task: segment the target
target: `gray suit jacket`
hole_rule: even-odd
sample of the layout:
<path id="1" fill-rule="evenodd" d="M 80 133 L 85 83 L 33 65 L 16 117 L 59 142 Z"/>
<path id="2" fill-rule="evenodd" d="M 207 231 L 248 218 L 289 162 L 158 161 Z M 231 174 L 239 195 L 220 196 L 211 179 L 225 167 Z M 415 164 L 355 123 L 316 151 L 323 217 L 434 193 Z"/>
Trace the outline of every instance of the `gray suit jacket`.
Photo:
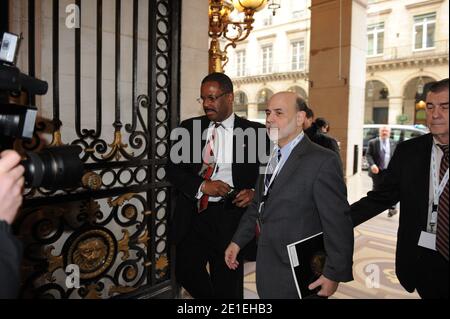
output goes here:
<path id="1" fill-rule="evenodd" d="M 375 175 L 371 172 L 370 167 L 375 164 L 375 165 L 380 166 L 381 161 L 380 142 L 380 138 L 378 137 L 369 141 L 367 151 L 365 156 L 369 165 L 369 169 L 368 172 L 369 176 L 373 177 Z M 390 148 L 390 157 L 391 159 L 393 155 L 396 148 L 397 144 L 394 140 L 390 139 L 389 138 Z"/>
<path id="2" fill-rule="evenodd" d="M 258 293 L 261 298 L 298 298 L 286 246 L 291 243 L 301 240 L 319 232 L 324 231 L 324 243 L 327 256 L 324 273 L 327 278 L 340 282 L 352 281 L 353 231 L 353 226 L 349 213 L 350 209 L 347 199 L 347 194 L 339 159 L 335 153 L 313 143 L 305 136 L 302 140 L 293 150 L 284 166 L 274 181 L 262 215 L 261 233 L 258 242 L 256 265 L 256 280 Z M 257 185 L 254 199 L 242 218 L 232 241 L 240 247 L 244 247 L 253 237 L 257 218 L 259 204 L 262 198 L 264 175 L 260 175 Z"/>

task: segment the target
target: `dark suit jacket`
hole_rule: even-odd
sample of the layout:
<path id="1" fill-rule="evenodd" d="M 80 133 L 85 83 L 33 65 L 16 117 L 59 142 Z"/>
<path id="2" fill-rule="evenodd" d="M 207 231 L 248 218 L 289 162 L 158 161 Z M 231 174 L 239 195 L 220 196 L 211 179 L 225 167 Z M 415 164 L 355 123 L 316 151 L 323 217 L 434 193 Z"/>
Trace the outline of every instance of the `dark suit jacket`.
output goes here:
<path id="1" fill-rule="evenodd" d="M 177 190 L 177 196 L 175 208 L 173 214 L 171 229 L 171 240 L 176 244 L 180 242 L 187 233 L 191 225 L 192 217 L 197 213 L 197 200 L 195 197 L 202 182 L 203 178 L 198 175 L 202 165 L 201 160 L 201 152 L 206 142 L 203 138 L 200 142 L 194 130 L 200 130 L 201 133 L 208 128 L 211 121 L 205 116 L 185 120 L 180 124 L 180 128 L 186 129 L 190 134 L 190 148 L 185 148 L 190 150 L 190 161 L 176 164 L 170 158 L 167 167 L 167 175 L 169 180 Z M 258 154 L 248 154 L 247 150 L 251 144 L 252 148 L 259 140 L 253 141 L 249 140 L 248 136 L 244 136 L 244 140 L 238 140 L 235 134 L 233 140 L 233 152 L 232 175 L 234 187 L 239 190 L 254 188 L 259 174 L 259 169 L 260 163 L 258 159 Z M 265 126 L 256 122 L 252 122 L 242 118 L 235 116 L 234 131 L 239 128 L 245 131 L 247 129 L 254 129 L 258 132 L 265 135 L 261 138 L 265 143 L 263 148 L 268 148 L 268 139 L 264 130 Z M 236 156 L 236 152 L 239 147 L 241 152 L 244 147 L 244 158 L 240 160 Z M 198 143 L 197 149 L 200 150 L 200 154 L 193 154 L 193 147 L 194 143 Z M 194 162 L 194 155 L 201 161 Z M 172 149 L 179 141 L 179 139 L 174 142 Z M 254 160 L 248 156 L 254 156 Z M 200 127 L 193 128 L 199 125 L 200 123 Z"/>
<path id="2" fill-rule="evenodd" d="M 428 134 L 403 142 L 398 145 L 386 171 L 383 181 L 378 190 L 369 192 L 366 197 L 351 205 L 351 213 L 355 227 L 394 205 L 400 200 L 400 215 L 397 244 L 396 259 L 396 274 L 403 287 L 409 292 L 413 292 L 416 287 L 416 278 L 417 262 L 420 256 L 421 251 L 418 246 L 419 237 L 422 230 L 426 230 L 428 211 L 430 166 L 432 145 L 432 135 Z"/>
<path id="3" fill-rule="evenodd" d="M 350 209 L 347 199 L 347 194 L 339 158 L 335 153 L 312 142 L 305 136 L 294 149 L 273 183 L 262 217 L 263 221 L 257 249 L 256 272 L 258 293 L 261 298 L 298 298 L 298 296 L 290 266 L 287 245 L 308 237 L 322 231 L 324 232 L 324 244 L 327 255 L 324 274 L 327 278 L 341 282 L 352 281 L 353 232 L 352 223 L 349 213 Z M 258 209 L 264 189 L 264 174 L 258 181 L 254 199 L 242 218 L 232 241 L 242 248 L 252 237 L 258 215 Z"/>
<path id="4" fill-rule="evenodd" d="M 20 280 L 21 246 L 19 242 L 7 229 L 5 222 L 0 222 L 3 225 L 0 225 L 0 299 L 9 299 L 16 298 L 18 295 Z"/>
<path id="5" fill-rule="evenodd" d="M 370 167 L 375 164 L 375 165 L 380 166 L 381 161 L 380 146 L 380 137 L 379 139 L 378 137 L 373 139 L 368 142 L 368 148 L 365 156 L 369 165 L 369 171 L 368 169 L 369 176 L 373 177 L 375 175 L 371 172 Z M 396 143 L 391 139 L 389 139 L 390 145 L 390 158 L 392 159 L 396 146 Z"/>
<path id="6" fill-rule="evenodd" d="M 309 137 L 311 141 L 315 143 L 333 151 L 340 155 L 340 151 L 339 146 L 337 142 L 334 138 L 323 133 L 317 127 L 315 123 L 313 123 L 311 127 L 306 130 L 305 129 L 305 134 Z"/>

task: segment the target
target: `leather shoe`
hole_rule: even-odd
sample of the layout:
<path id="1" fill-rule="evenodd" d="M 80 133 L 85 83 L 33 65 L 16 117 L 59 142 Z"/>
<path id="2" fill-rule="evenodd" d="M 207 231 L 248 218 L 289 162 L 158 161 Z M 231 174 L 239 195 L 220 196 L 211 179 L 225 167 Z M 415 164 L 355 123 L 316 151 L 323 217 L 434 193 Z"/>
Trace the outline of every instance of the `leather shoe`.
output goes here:
<path id="1" fill-rule="evenodd" d="M 389 209 L 388 213 L 388 217 L 391 217 L 398 213 L 397 209 Z"/>

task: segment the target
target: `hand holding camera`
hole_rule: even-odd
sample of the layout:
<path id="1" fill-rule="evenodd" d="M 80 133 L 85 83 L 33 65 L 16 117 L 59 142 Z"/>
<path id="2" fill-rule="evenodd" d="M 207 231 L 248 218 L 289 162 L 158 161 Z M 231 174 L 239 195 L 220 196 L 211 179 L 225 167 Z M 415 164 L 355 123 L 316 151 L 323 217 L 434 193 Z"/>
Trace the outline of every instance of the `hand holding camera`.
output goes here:
<path id="1" fill-rule="evenodd" d="M 33 138 L 38 109 L 33 105 L 20 105 L 11 102 L 10 97 L 19 95 L 23 91 L 31 95 L 41 95 L 46 94 L 48 87 L 47 82 L 34 78 L 22 73 L 15 65 L 16 58 L 20 40 L 20 36 L 5 32 L 0 45 L 0 150 L 12 149 L 15 139 L 29 140 Z M 78 187 L 83 173 L 83 164 L 79 157 L 82 150 L 80 146 L 74 145 L 48 148 L 39 153 L 27 152 L 25 158 L 21 163 L 25 169 L 25 181 L 27 187 L 43 187 L 51 190 Z M 13 156 L 15 161 L 17 156 Z"/>
<path id="2" fill-rule="evenodd" d="M 21 158 L 17 152 L 9 150 L 0 153 L 0 220 L 5 221 L 9 224 L 13 224 L 12 223 L 22 202 L 22 191 L 24 183 L 24 167 L 19 164 Z"/>

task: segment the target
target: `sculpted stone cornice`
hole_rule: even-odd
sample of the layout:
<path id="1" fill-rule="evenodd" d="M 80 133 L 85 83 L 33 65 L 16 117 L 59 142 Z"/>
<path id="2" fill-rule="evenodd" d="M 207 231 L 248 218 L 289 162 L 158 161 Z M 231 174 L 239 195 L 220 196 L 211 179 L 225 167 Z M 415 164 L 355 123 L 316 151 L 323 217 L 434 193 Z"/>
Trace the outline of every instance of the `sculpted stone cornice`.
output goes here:
<path id="1" fill-rule="evenodd" d="M 435 65 L 443 65 L 447 64 L 448 66 L 449 60 L 448 55 L 438 55 L 440 56 L 420 57 L 421 58 L 415 57 L 413 58 L 392 60 L 375 62 L 367 62 L 367 72 L 380 71 L 391 70 L 411 68 L 424 67 Z"/>
<path id="2" fill-rule="evenodd" d="M 296 72 L 287 72 L 270 74 L 266 74 L 250 76 L 238 78 L 233 79 L 233 84 L 238 85 L 256 83 L 265 83 L 277 81 L 294 80 L 304 80 L 308 78 L 308 73 L 300 71 Z"/>

